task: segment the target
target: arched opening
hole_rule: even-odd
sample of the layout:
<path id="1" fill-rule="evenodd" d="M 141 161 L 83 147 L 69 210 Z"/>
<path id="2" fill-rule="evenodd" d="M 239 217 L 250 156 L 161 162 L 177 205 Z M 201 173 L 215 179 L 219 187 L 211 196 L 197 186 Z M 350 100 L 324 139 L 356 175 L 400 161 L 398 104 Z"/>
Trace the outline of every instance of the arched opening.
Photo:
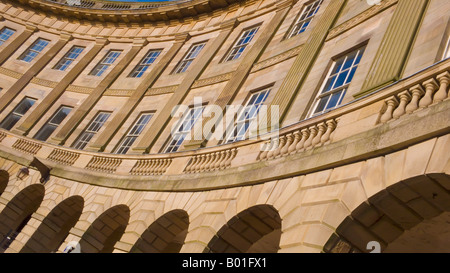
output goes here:
<path id="1" fill-rule="evenodd" d="M 56 252 L 67 236 L 70 230 L 77 222 L 83 210 L 84 201 L 82 197 L 78 196 L 72 196 L 59 203 L 47 216 L 25 245 L 20 252 L 23 253 L 45 253 Z"/>
<path id="2" fill-rule="evenodd" d="M 130 211 L 128 207 L 124 205 L 118 205 L 109 209 L 103 213 L 95 220 L 84 234 L 79 242 L 82 253 L 109 253 L 113 252 L 115 243 L 120 240 L 128 224 L 130 215 Z"/>
<path id="3" fill-rule="evenodd" d="M 373 252 L 371 251 L 402 253 L 419 253 L 450 252 L 450 176 L 445 174 L 427 174 L 402 181 L 393 185 L 371 197 L 368 202 L 362 204 L 351 213 L 340 225 L 325 245 L 324 252 L 338 253 L 361 252 Z M 374 244 L 381 248 L 373 247 Z"/>
<path id="4" fill-rule="evenodd" d="M 214 238 L 210 242 L 203 252 L 208 253 L 275 253 L 279 250 L 279 246 L 281 235 L 281 218 L 275 208 L 269 205 L 259 205 L 247 209 L 232 218 L 226 225 L 222 227 Z"/>
<path id="5" fill-rule="evenodd" d="M 189 216 L 184 210 L 175 210 L 170 212 L 169 212 L 160 217 L 147 228 L 130 251 L 132 253 L 178 253 L 182 247 L 188 231 L 189 221 Z"/>
<path id="6" fill-rule="evenodd" d="M 8 172 L 4 170 L 0 170 L 0 196 L 3 193 L 6 188 L 9 181 L 9 174 Z"/>
<path id="7" fill-rule="evenodd" d="M 14 197 L 6 206 L 0 214 L 0 253 L 7 249 L 12 242 L 31 218 L 31 216 L 39 207 L 44 197 L 45 191 L 44 186 L 39 184 L 35 184 L 25 188 L 16 195 Z"/>

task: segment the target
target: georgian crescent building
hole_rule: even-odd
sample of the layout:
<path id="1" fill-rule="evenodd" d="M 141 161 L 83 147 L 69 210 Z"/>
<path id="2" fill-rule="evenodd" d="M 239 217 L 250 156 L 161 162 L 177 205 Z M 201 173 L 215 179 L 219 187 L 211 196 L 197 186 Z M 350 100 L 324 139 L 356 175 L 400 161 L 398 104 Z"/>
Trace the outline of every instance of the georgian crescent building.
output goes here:
<path id="1" fill-rule="evenodd" d="M 0 252 L 62 252 L 71 244 L 86 252 L 162 252 L 207 253 L 230 252 L 370 252 L 378 246 L 382 252 L 450 252 L 450 93 L 450 1 L 443 0 L 202 0 L 136 3 L 83 0 L 0 0 Z M 212 112 L 223 117 L 231 105 L 242 105 L 232 119 L 213 119 Z M 257 137 L 249 137 L 255 127 L 267 131 Z M 279 119 L 278 126 L 264 122 L 274 117 Z M 268 109 L 263 120 L 260 109 Z"/>

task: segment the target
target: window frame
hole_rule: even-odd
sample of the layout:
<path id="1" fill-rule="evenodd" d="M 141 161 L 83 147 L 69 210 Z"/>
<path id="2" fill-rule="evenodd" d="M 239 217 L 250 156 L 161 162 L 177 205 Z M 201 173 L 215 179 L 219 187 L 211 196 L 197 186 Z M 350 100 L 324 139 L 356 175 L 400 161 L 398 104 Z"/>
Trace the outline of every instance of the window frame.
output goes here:
<path id="1" fill-rule="evenodd" d="M 85 49 L 86 47 L 75 45 L 68 50 L 68 51 L 57 63 L 52 69 L 60 71 L 64 71 L 80 56 Z M 81 49 L 81 51 L 73 53 L 74 52 L 71 51 L 75 49 Z M 72 54 L 77 55 L 74 57 L 68 57 L 72 55 Z"/>
<path id="2" fill-rule="evenodd" d="M 206 107 L 206 103 L 199 106 L 197 105 L 192 105 L 183 113 L 182 117 L 176 124 L 174 132 L 172 130 L 168 139 L 163 147 L 159 153 L 172 153 L 177 152 L 186 139 L 186 136 L 192 132 L 192 129 L 199 120 L 202 117 Z M 180 128 L 187 122 L 188 118 L 191 118 L 194 117 L 192 122 L 190 122 L 190 128 L 186 130 L 180 131 Z M 200 108 L 199 114 L 195 117 L 195 111 Z M 181 138 L 174 138 L 174 134 L 179 135 Z M 192 110 L 194 115 L 191 114 Z M 178 141 L 181 139 L 181 142 Z"/>
<path id="3" fill-rule="evenodd" d="M 18 58 L 18 60 L 30 63 L 49 45 L 50 41 L 50 40 L 45 39 L 41 38 L 37 38 Z M 42 41 L 43 42 L 45 42 L 45 45 L 38 48 L 40 49 L 39 51 L 34 48 Z M 29 53 L 33 53 L 36 55 L 29 55 Z M 30 59 L 28 61 L 28 58 L 32 58 Z"/>
<path id="4" fill-rule="evenodd" d="M 64 105 L 61 105 L 47 121 L 39 130 L 34 136 L 33 138 L 37 140 L 44 141 L 46 141 L 54 132 L 58 127 L 67 117 L 72 111 L 73 109 L 73 107 Z M 52 122 L 53 119 L 56 118 L 60 111 L 65 108 L 66 108 L 70 109 L 69 113 L 63 118 L 59 124 L 53 123 Z M 53 130 L 46 139 L 38 139 L 39 135 L 43 133 L 47 126 L 54 126 L 54 128 Z"/>
<path id="5" fill-rule="evenodd" d="M 293 24 L 289 29 L 285 38 L 285 39 L 289 39 L 299 35 L 307 30 L 309 27 L 322 6 L 323 2 L 323 0 L 315 0 L 304 4 L 301 11 L 297 16 L 296 19 Z M 314 13 L 310 16 L 306 17 L 302 19 L 303 15 L 310 12 L 309 7 L 313 7 L 316 3 L 319 3 L 316 8 Z M 304 26 L 305 22 L 309 22 L 308 23 L 305 28 Z M 298 27 L 296 26 L 301 26 L 302 27 Z"/>
<path id="6" fill-rule="evenodd" d="M 318 91 L 308 115 L 308 117 L 314 117 L 326 113 L 339 107 L 347 93 L 349 87 L 354 78 L 363 58 L 367 47 L 367 43 L 364 43 L 352 48 L 337 56 L 331 59 L 331 62 L 326 71 L 325 77 L 323 77 Z M 331 108 L 327 108 L 334 94 L 340 93 L 338 92 L 342 92 L 335 105 Z M 345 78 L 342 85 L 335 87 L 335 85 L 342 74 L 348 71 L 348 73 Z M 329 97 L 321 112 L 316 112 L 321 101 L 324 97 Z M 348 57 L 354 53 L 356 53 L 350 67 L 344 68 Z M 333 73 L 337 63 L 342 60 L 342 63 L 337 72 Z M 324 91 L 328 83 L 332 83 L 330 90 Z M 348 81 L 350 75 L 352 75 L 350 81 Z M 331 82 L 330 80 L 335 77 L 335 79 Z M 355 66 L 356 60 L 359 60 Z"/>
<path id="7" fill-rule="evenodd" d="M 103 57 L 89 73 L 88 75 L 91 76 L 101 77 L 104 73 L 107 69 L 108 70 L 111 65 L 113 65 L 120 56 L 122 54 L 123 50 L 110 49 Z M 111 62 L 105 62 L 110 58 L 114 58 L 115 59 Z M 116 56 L 111 56 L 109 55 L 114 53 L 118 53 L 118 55 Z"/>
<path id="8" fill-rule="evenodd" d="M 142 76 L 148 69 L 158 58 L 161 54 L 162 53 L 162 49 L 150 49 L 139 62 L 131 71 L 128 75 L 127 77 L 130 78 L 141 78 Z M 147 58 L 152 59 L 154 60 L 150 63 L 144 63 L 144 62 Z M 150 57 L 148 56 L 152 53 L 156 53 L 158 54 L 154 57 Z"/>
<path id="9" fill-rule="evenodd" d="M 72 148 L 80 150 L 83 150 L 101 129 L 103 127 L 110 117 L 112 113 L 107 111 L 99 111 L 89 123 L 79 136 L 77 138 L 71 146 Z M 103 120 L 97 121 L 97 118 L 101 115 L 107 115 L 107 117 Z M 89 129 L 95 126 L 99 127 L 95 131 L 91 129 Z M 89 137 L 89 138 L 86 142 L 86 139 L 82 140 L 82 139 L 85 135 Z"/>
<path id="10" fill-rule="evenodd" d="M 186 72 L 191 65 L 195 60 L 201 53 L 201 51 L 205 48 L 207 41 L 203 41 L 196 43 L 192 44 L 188 51 L 187 51 L 183 57 L 178 63 L 171 74 L 180 74 Z M 201 47 L 199 50 L 195 52 L 196 48 L 198 48 L 200 45 Z M 197 54 L 193 57 L 191 56 L 195 53 Z"/>
<path id="11" fill-rule="evenodd" d="M 2 128 L 6 130 L 9 130 L 13 128 L 22 118 L 34 105 L 37 101 L 37 99 L 30 97 L 26 96 L 18 103 L 8 115 L 4 118 L 0 124 L 0 128 Z M 16 112 L 26 100 L 28 100 L 32 101 L 32 103 L 30 107 L 23 113 L 20 113 Z M 11 117 L 14 115 L 19 117 L 13 124 L 12 126 L 8 128 L 4 127 L 5 122 Z"/>
<path id="12" fill-rule="evenodd" d="M 153 118 L 155 112 L 141 112 L 130 127 L 127 132 L 122 138 L 119 142 L 114 150 L 113 154 L 127 154 L 127 153 L 130 149 L 137 139 L 142 133 Z M 141 130 L 138 134 L 131 134 L 131 133 L 137 126 L 141 126 L 143 125 L 142 129 Z M 142 117 L 148 115 L 146 116 L 150 116 L 145 124 L 138 124 Z M 133 139 L 130 145 L 130 142 L 127 143 L 128 147 L 124 145 L 124 144 L 127 139 Z M 126 149 L 124 152 L 122 150 Z"/>
<path id="13" fill-rule="evenodd" d="M 224 63 L 233 61 L 239 59 L 244 53 L 248 45 L 250 45 L 254 38 L 257 34 L 261 26 L 261 24 L 257 24 L 247 28 L 243 29 L 239 35 L 239 36 L 234 42 L 231 48 L 230 48 L 225 56 L 222 61 Z M 246 36 L 244 36 L 247 32 L 249 33 L 253 30 L 255 30 L 249 41 L 242 44 L 238 44 L 243 40 L 247 40 Z M 243 51 L 239 51 L 242 47 Z"/>
<path id="14" fill-rule="evenodd" d="M 253 91 L 251 91 L 245 101 L 245 106 L 241 109 L 239 113 L 237 113 L 236 120 L 234 120 L 232 126 L 231 124 L 232 130 L 228 130 L 224 133 L 226 134 L 222 144 L 227 144 L 248 139 L 248 129 L 251 128 L 257 117 L 262 106 L 266 103 L 267 99 L 272 91 L 273 85 L 263 87 Z M 249 119 L 245 118 L 241 121 L 241 117 L 248 113 L 247 109 L 254 96 L 257 101 L 257 98 L 255 96 L 265 92 L 264 98 L 257 106 L 254 116 Z M 244 135 L 238 135 L 242 127 L 237 127 L 241 124 L 246 124 L 244 123 L 248 122 L 248 126 L 245 130 Z M 251 107 L 255 107 L 254 103 Z M 234 134 L 236 130 L 236 136 Z"/>
<path id="15" fill-rule="evenodd" d="M 16 32 L 16 30 L 6 26 L 4 26 L 0 31 L 0 46 L 2 45 L 9 40 L 10 37 L 13 36 Z M 7 30 L 10 30 L 8 31 L 12 32 L 9 36 L 7 35 L 3 35 L 3 32 Z M 5 39 L 2 38 L 4 37 L 7 36 L 7 38 Z"/>

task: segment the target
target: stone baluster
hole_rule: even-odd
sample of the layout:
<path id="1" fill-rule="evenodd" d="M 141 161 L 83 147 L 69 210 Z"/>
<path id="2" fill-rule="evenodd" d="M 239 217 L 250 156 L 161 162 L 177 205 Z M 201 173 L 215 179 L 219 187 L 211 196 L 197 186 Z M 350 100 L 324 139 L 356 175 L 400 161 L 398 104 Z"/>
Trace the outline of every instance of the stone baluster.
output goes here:
<path id="1" fill-rule="evenodd" d="M 412 97 L 410 102 L 405 109 L 408 114 L 413 112 L 419 108 L 418 104 L 421 97 L 425 92 L 423 88 L 420 84 L 413 86 L 410 90 Z"/>
<path id="2" fill-rule="evenodd" d="M 294 138 L 293 143 L 289 146 L 288 151 L 289 155 L 290 154 L 296 151 L 296 147 L 299 142 L 301 138 L 301 132 L 298 130 L 293 133 Z"/>
<path id="3" fill-rule="evenodd" d="M 314 139 L 318 132 L 318 128 L 316 126 L 312 126 L 308 128 L 310 133 L 308 139 L 305 141 L 304 146 L 303 148 L 305 149 L 309 148 L 312 144 L 313 139 Z"/>
<path id="4" fill-rule="evenodd" d="M 269 159 L 273 158 L 273 156 L 275 152 L 279 147 L 279 137 L 272 139 L 272 144 L 269 152 L 267 156 L 268 160 Z"/>
<path id="5" fill-rule="evenodd" d="M 321 139 L 325 132 L 327 128 L 325 122 L 322 122 L 317 125 L 318 131 L 317 135 L 314 138 L 312 142 L 312 146 L 314 147 L 319 144 L 321 143 Z"/>
<path id="6" fill-rule="evenodd" d="M 227 160 L 225 164 L 225 168 L 231 166 L 231 163 L 232 161 L 235 157 L 237 153 L 237 149 L 234 149 L 230 150 L 230 156 L 231 157 L 227 158 Z"/>
<path id="7" fill-rule="evenodd" d="M 280 152 L 280 155 L 283 156 L 289 153 L 288 152 L 288 151 L 292 143 L 293 143 L 294 137 L 292 133 L 290 133 L 285 136 L 286 142 L 284 146 L 283 144 L 283 147 Z"/>
<path id="8" fill-rule="evenodd" d="M 337 123 L 334 119 L 332 119 L 327 121 L 326 120 L 327 129 L 325 133 L 322 137 L 321 139 L 321 143 L 326 143 L 330 138 L 332 132 L 336 129 Z"/>
<path id="9" fill-rule="evenodd" d="M 274 157 L 272 158 L 276 158 L 279 154 L 280 156 L 281 151 L 284 147 L 286 143 L 286 136 L 279 136 L 279 143 L 277 148 L 274 152 L 272 156 Z"/>
<path id="10" fill-rule="evenodd" d="M 198 156 L 194 156 L 192 161 L 190 170 L 188 171 L 192 173 L 195 172 L 197 167 L 201 161 L 201 157 L 197 155 Z"/>
<path id="11" fill-rule="evenodd" d="M 232 154 L 230 150 L 226 150 L 225 152 L 226 156 L 222 163 L 221 164 L 220 169 L 225 169 L 227 167 L 227 163 L 230 158 L 231 158 Z"/>
<path id="12" fill-rule="evenodd" d="M 269 152 L 270 147 L 271 143 L 270 139 L 269 141 L 267 141 L 263 144 L 261 154 L 260 152 L 259 160 L 263 160 L 266 159 Z"/>
<path id="13" fill-rule="evenodd" d="M 447 98 L 447 94 L 450 81 L 450 74 L 447 70 L 446 72 L 440 74 L 436 77 L 438 80 L 440 84 L 440 88 L 439 89 L 436 93 L 434 97 L 434 102 L 438 102 L 442 101 Z M 450 96 L 450 92 L 448 95 Z"/>
<path id="14" fill-rule="evenodd" d="M 226 156 L 226 155 L 225 151 L 221 151 L 216 153 L 218 154 L 218 159 L 214 165 L 214 170 L 219 169 L 222 162 L 223 161 L 225 160 Z"/>
<path id="15" fill-rule="evenodd" d="M 411 98 L 411 96 L 408 90 L 406 90 L 398 94 L 398 98 L 400 99 L 399 105 L 398 106 L 393 113 L 393 118 L 397 119 L 398 118 L 406 113 L 406 107 Z"/>
<path id="16" fill-rule="evenodd" d="M 305 128 L 306 129 L 302 129 L 301 132 L 302 135 L 301 140 L 297 145 L 296 147 L 296 151 L 298 151 L 298 152 L 302 150 L 303 150 L 303 149 L 305 145 L 306 140 L 308 139 L 310 134 L 309 130 Z"/>
<path id="17" fill-rule="evenodd" d="M 419 105 L 420 108 L 425 108 L 432 104 L 433 100 L 433 96 L 435 91 L 439 86 L 434 78 L 433 78 L 426 81 L 422 84 L 425 88 L 425 93 L 424 97 L 420 100 Z"/>
<path id="18" fill-rule="evenodd" d="M 387 106 L 386 110 L 379 120 L 383 123 L 384 123 L 392 119 L 393 117 L 393 112 L 396 107 L 399 103 L 397 99 L 395 96 L 391 96 L 385 100 L 385 103 Z"/>

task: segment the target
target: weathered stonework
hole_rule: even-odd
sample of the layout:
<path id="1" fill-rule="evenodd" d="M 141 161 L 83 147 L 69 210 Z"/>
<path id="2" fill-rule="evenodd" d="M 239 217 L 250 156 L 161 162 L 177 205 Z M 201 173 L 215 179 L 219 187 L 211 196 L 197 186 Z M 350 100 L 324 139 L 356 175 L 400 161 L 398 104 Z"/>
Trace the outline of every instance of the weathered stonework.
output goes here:
<path id="1" fill-rule="evenodd" d="M 450 5 L 447 0 L 383 0 L 380 5 L 370 6 L 359 0 L 324 0 L 305 31 L 290 38 L 289 34 L 301 12 L 312 1 L 208 0 L 177 1 L 171 4 L 114 3 L 88 0 L 78 7 L 71 6 L 64 0 L 51 1 L 45 0 L 5 0 L 0 3 L 0 31 L 6 27 L 16 31 L 0 45 L 0 195 L 0 252 L 63 252 L 70 242 L 78 242 L 82 252 L 182 252 L 186 253 L 249 252 L 371 252 L 368 242 L 378 242 L 382 252 L 423 251 L 450 251 L 448 245 L 437 248 L 423 242 L 431 235 L 434 242 L 448 242 L 445 225 L 450 209 L 450 59 L 441 57 L 448 44 Z M 223 110 L 228 105 L 244 105 L 253 93 L 267 87 L 271 90 L 263 104 L 280 106 L 280 129 L 258 137 L 226 144 L 216 139 L 185 140 L 177 152 L 163 153 L 178 119 L 171 116 L 173 107 L 180 104 L 193 106 L 195 97 L 202 97 L 204 105 L 216 104 Z M 338 106 L 319 115 L 311 115 L 333 63 L 361 45 L 366 48 L 352 80 Z M 99 111 L 111 114 L 83 150 L 72 148 Z M 116 152 L 142 113 L 153 114 L 125 155 Z M 261 27 L 240 57 L 230 61 L 224 61 L 241 34 L 255 26 Z M 61 106 L 73 108 L 65 120 L 43 141 L 34 139 Z M 100 77 L 90 74 L 110 50 L 121 50 L 120 56 Z M 18 114 L 17 122 L 7 130 L 4 122 L 25 97 L 36 100 L 29 110 Z M 29 63 L 19 59 L 38 38 L 48 40 L 50 44 Z M 184 73 L 174 73 L 192 46 L 205 42 L 205 46 Z M 150 50 L 160 50 L 159 55 L 140 77 L 130 76 Z M 84 49 L 65 71 L 54 68 L 74 45 Z M 218 132 L 211 132 L 210 137 L 220 137 Z"/>

